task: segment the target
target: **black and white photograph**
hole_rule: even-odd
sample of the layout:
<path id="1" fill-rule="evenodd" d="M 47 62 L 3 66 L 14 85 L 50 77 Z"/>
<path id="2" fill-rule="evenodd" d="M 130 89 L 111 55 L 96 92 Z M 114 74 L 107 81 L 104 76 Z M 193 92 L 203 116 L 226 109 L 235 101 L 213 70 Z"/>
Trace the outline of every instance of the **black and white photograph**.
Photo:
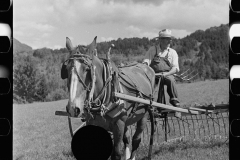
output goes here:
<path id="1" fill-rule="evenodd" d="M 13 121 L 13 160 L 145 160 L 229 160 L 229 49 L 229 0 L 14 0 L 13 5 Z"/>

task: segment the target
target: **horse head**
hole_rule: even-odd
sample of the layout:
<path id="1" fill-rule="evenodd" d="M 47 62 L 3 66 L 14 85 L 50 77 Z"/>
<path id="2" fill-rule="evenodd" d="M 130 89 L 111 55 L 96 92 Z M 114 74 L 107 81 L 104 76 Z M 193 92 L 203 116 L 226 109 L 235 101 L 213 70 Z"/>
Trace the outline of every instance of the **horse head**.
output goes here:
<path id="1" fill-rule="evenodd" d="M 97 47 L 96 41 L 97 37 L 95 37 L 93 41 L 90 45 L 84 46 L 78 45 L 77 47 L 73 47 L 70 39 L 66 37 L 66 46 L 70 54 L 67 65 L 68 79 L 67 83 L 69 94 L 69 100 L 66 109 L 71 117 L 75 117 L 86 118 L 86 112 L 91 103 L 94 98 L 95 94 L 103 84 L 102 80 L 96 80 L 95 76 L 96 77 L 101 77 L 100 73 L 102 73 L 102 64 L 96 56 L 96 45 Z"/>

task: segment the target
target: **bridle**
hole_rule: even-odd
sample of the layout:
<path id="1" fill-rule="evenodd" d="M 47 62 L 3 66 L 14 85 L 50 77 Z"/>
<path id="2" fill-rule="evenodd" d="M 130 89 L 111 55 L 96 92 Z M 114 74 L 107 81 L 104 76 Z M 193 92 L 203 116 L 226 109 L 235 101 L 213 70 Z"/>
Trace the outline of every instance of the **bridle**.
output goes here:
<path id="1" fill-rule="evenodd" d="M 71 70 L 74 70 L 78 78 L 78 80 L 83 86 L 87 93 L 87 96 L 84 102 L 84 107 L 91 116 L 94 117 L 94 114 L 99 113 L 104 114 L 106 110 L 105 106 L 102 103 L 100 99 L 104 91 L 110 83 L 112 79 L 112 78 L 111 74 L 104 83 L 106 83 L 105 84 L 101 90 L 95 98 L 94 100 L 93 98 L 93 94 L 95 87 L 95 83 L 96 79 L 95 74 L 95 67 L 93 63 L 93 57 L 92 57 L 88 55 L 77 52 L 77 53 L 72 54 L 70 58 L 68 60 L 68 64 L 70 60 L 73 60 L 73 65 Z M 78 61 L 88 66 L 90 70 L 91 74 L 91 81 L 87 86 L 84 82 L 80 76 L 77 70 L 75 63 L 77 61 Z M 71 73 L 72 75 L 72 72 Z"/>
<path id="2" fill-rule="evenodd" d="M 80 61 L 89 67 L 92 72 L 92 70 L 93 66 L 91 62 L 92 58 L 91 60 L 90 56 L 82 54 L 74 54 L 67 60 L 71 60 L 75 61 L 73 63 L 73 68 L 78 78 L 79 82 L 83 85 L 85 91 L 86 90 L 88 92 L 92 91 L 91 90 L 91 86 L 89 84 L 88 86 L 84 83 L 77 70 L 75 63 L 77 60 Z"/>

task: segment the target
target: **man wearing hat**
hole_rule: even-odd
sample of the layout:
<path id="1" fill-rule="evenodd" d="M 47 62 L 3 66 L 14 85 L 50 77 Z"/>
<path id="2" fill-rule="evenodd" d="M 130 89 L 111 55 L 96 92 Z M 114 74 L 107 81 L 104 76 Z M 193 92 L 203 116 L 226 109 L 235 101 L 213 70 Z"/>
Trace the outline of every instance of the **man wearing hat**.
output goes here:
<path id="1" fill-rule="evenodd" d="M 166 29 L 159 31 L 159 36 L 157 37 L 159 42 L 159 45 L 154 46 L 150 47 L 146 54 L 144 59 L 143 62 L 151 67 L 152 67 L 155 72 L 156 77 L 161 77 L 163 81 L 163 85 L 167 85 L 167 92 L 170 98 L 170 102 L 173 106 L 178 107 L 180 107 L 180 103 L 179 105 L 177 90 L 174 77 L 173 74 L 180 71 L 178 61 L 178 55 L 176 51 L 174 49 L 170 48 L 170 46 L 172 39 L 171 30 L 167 29 Z M 175 115 L 177 117 L 181 117 L 181 112 L 176 112 Z M 161 89 L 160 87 L 159 90 Z"/>

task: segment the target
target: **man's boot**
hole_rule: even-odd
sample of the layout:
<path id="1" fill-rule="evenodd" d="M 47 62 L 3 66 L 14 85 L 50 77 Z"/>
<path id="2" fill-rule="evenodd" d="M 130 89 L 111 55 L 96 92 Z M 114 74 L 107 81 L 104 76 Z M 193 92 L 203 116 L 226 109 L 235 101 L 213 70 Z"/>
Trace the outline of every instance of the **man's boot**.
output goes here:
<path id="1" fill-rule="evenodd" d="M 180 103 L 176 100 L 171 100 L 170 103 L 171 104 L 175 107 L 180 107 Z M 176 111 L 175 113 L 175 117 L 180 118 L 181 118 L 181 112 Z"/>

